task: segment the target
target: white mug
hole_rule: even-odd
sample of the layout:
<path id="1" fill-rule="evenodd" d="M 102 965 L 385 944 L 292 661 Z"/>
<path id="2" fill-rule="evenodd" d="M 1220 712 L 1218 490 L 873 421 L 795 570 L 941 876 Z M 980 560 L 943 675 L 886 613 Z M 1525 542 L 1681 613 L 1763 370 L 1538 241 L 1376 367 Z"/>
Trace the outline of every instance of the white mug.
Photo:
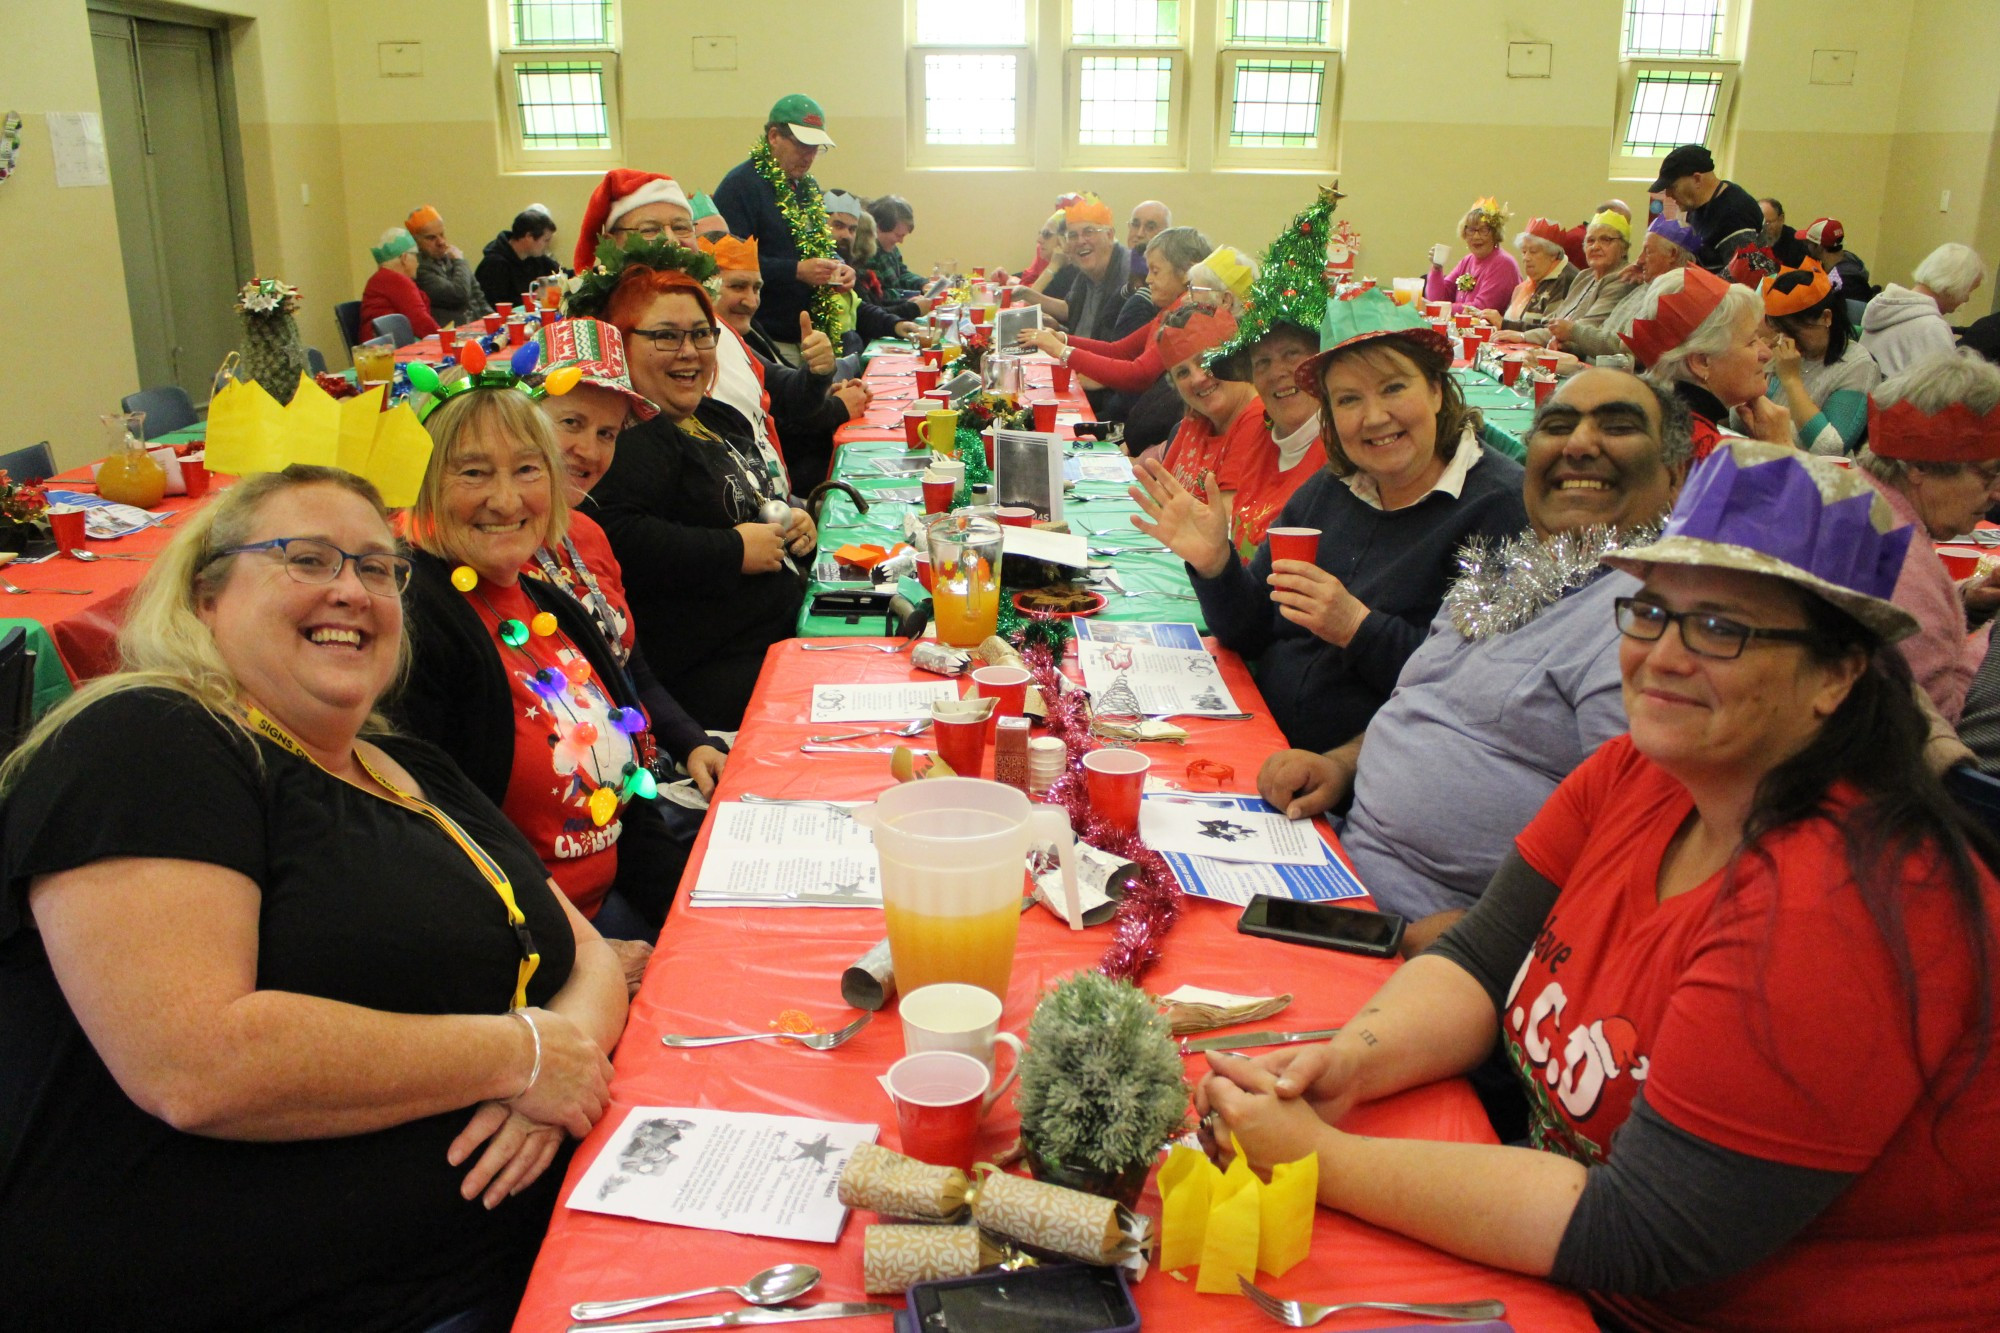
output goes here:
<path id="1" fill-rule="evenodd" d="M 899 1007 L 907 1054 L 942 1050 L 959 1052 L 981 1061 L 989 1071 L 995 1070 L 996 1044 L 1011 1048 L 1014 1058 L 1011 1067 L 986 1096 L 988 1106 L 1016 1079 L 1023 1046 L 1017 1035 L 997 1030 L 1003 1008 L 1000 1000 L 982 987 L 959 983 L 938 983 L 917 988 L 900 998 Z"/>
<path id="2" fill-rule="evenodd" d="M 1431 246 L 1430 258 L 1432 266 L 1443 267 L 1450 257 L 1450 249 L 1445 243 L 1438 243 Z"/>

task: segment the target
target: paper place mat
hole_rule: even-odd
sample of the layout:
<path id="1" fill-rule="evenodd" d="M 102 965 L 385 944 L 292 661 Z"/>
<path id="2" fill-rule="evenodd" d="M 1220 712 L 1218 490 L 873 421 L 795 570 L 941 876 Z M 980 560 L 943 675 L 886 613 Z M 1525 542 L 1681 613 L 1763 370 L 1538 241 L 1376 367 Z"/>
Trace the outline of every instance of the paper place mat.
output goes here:
<path id="1" fill-rule="evenodd" d="M 1226 861 L 1305 866 L 1324 864 L 1328 852 L 1312 821 L 1292 821 L 1277 813 L 1212 802 L 1184 802 L 1165 795 L 1145 798 L 1140 811 L 1140 833 L 1146 845 L 1161 853 L 1176 852 Z"/>
<path id="2" fill-rule="evenodd" d="M 930 717 L 932 704 L 941 699 L 956 699 L 960 693 L 956 681 L 888 684 L 844 683 L 821 684 L 813 686 L 810 721 L 815 723 L 880 722 L 909 721 Z"/>
<path id="3" fill-rule="evenodd" d="M 1279 865 L 1236 862 L 1178 852 L 1165 852 L 1165 858 L 1184 894 L 1244 906 L 1257 894 L 1306 901 L 1329 901 L 1366 896 L 1366 889 L 1343 862 L 1331 855 L 1318 865 Z M 1201 803 L 1212 808 L 1233 806 L 1241 811 L 1279 813 L 1258 797 L 1248 796 L 1221 803 L 1210 797 Z M 1307 822 L 1301 821 L 1300 828 L 1313 828 Z"/>

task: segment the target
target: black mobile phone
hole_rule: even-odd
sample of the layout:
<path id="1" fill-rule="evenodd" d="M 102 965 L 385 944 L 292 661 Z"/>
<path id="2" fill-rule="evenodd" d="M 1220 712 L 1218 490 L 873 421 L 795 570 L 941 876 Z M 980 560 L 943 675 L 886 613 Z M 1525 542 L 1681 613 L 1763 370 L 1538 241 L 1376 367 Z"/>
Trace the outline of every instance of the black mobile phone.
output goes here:
<path id="1" fill-rule="evenodd" d="M 1239 932 L 1307 945 L 1381 957 L 1395 957 L 1407 922 L 1400 915 L 1257 894 L 1244 909 L 1238 921 Z"/>
<path id="2" fill-rule="evenodd" d="M 1140 1319 L 1120 1269 L 1072 1264 L 1063 1264 L 914 1284 L 907 1293 L 907 1310 L 896 1314 L 897 1333 L 1130 1333 L 1140 1327 Z"/>

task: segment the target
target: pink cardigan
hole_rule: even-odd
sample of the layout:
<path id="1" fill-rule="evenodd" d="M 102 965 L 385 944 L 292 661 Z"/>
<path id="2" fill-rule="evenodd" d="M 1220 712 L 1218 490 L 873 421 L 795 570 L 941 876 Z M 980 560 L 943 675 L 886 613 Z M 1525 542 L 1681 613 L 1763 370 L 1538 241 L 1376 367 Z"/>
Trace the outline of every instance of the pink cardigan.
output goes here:
<path id="1" fill-rule="evenodd" d="M 1876 486 L 1898 519 L 1916 528 L 1891 600 L 1918 620 L 1919 632 L 1896 645 L 1909 666 L 1916 684 L 1927 693 L 1945 719 L 1955 726 L 1961 716 L 1969 686 L 1987 654 L 1990 625 L 1968 634 L 1963 602 L 1953 580 L 1944 567 L 1911 502 L 1899 490 L 1875 480 Z"/>
<path id="2" fill-rule="evenodd" d="M 1452 300 L 1455 309 L 1491 309 L 1506 310 L 1516 286 L 1524 280 L 1516 260 L 1504 250 L 1497 247 L 1481 261 L 1468 253 L 1448 274 L 1432 269 L 1426 277 L 1425 298 L 1432 301 Z M 1458 291 L 1457 278 L 1470 271 L 1477 281 L 1469 293 Z"/>

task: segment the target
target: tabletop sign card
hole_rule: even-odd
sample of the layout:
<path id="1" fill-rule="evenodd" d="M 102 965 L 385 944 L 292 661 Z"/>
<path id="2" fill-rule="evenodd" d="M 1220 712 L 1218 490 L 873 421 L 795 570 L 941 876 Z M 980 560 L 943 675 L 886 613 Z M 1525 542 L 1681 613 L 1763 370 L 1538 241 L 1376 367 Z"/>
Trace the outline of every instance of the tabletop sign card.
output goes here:
<path id="1" fill-rule="evenodd" d="M 1065 463 L 1061 437 L 1055 433 L 994 429 L 994 501 L 1001 506 L 1022 506 L 1034 510 L 1039 520 L 1060 521 L 1063 515 Z"/>
<path id="2" fill-rule="evenodd" d="M 1318 864 L 1292 865 L 1225 860 L 1218 857 L 1161 849 L 1164 857 L 1184 894 L 1244 906 L 1257 894 L 1306 901 L 1329 901 L 1366 896 L 1366 889 L 1339 858 L 1325 854 L 1314 823 L 1300 820 L 1292 827 L 1322 846 L 1323 859 Z M 1147 796 L 1141 810 L 1142 827 L 1150 844 L 1153 826 L 1146 822 L 1156 804 L 1172 801 L 1184 802 L 1193 807 L 1207 807 L 1212 813 L 1205 818 L 1220 816 L 1231 818 L 1262 814 L 1282 819 L 1276 809 L 1256 796 L 1222 796 L 1193 798 L 1183 795 L 1174 798 Z"/>
<path id="3" fill-rule="evenodd" d="M 1078 653 L 1086 683 L 1100 712 L 1139 713 L 1152 717 L 1185 716 L 1236 717 L 1242 712 L 1231 695 L 1215 661 L 1192 624 L 1077 621 Z"/>
<path id="4" fill-rule="evenodd" d="M 829 1243 L 837 1242 L 849 1210 L 837 1200 L 838 1176 L 857 1145 L 874 1142 L 880 1127 L 764 1114 L 686 1107 L 633 1107 L 573 1189 L 566 1203 L 573 1209 L 740 1234 Z"/>
<path id="5" fill-rule="evenodd" d="M 690 907 L 882 907 L 879 863 L 870 834 L 843 810 L 828 806 L 724 802 L 714 805 L 710 842 L 689 897 Z"/>
<path id="6" fill-rule="evenodd" d="M 810 719 L 812 723 L 890 722 L 909 721 L 931 717 L 931 705 L 938 700 L 958 698 L 959 686 L 953 681 L 881 684 L 853 683 L 822 684 L 813 686 Z"/>
<path id="7" fill-rule="evenodd" d="M 998 311 L 993 317 L 994 329 L 992 346 L 997 349 L 1012 349 L 1019 343 L 1019 335 L 1025 330 L 1043 328 L 1042 308 L 1038 305 L 1030 304 Z"/>

